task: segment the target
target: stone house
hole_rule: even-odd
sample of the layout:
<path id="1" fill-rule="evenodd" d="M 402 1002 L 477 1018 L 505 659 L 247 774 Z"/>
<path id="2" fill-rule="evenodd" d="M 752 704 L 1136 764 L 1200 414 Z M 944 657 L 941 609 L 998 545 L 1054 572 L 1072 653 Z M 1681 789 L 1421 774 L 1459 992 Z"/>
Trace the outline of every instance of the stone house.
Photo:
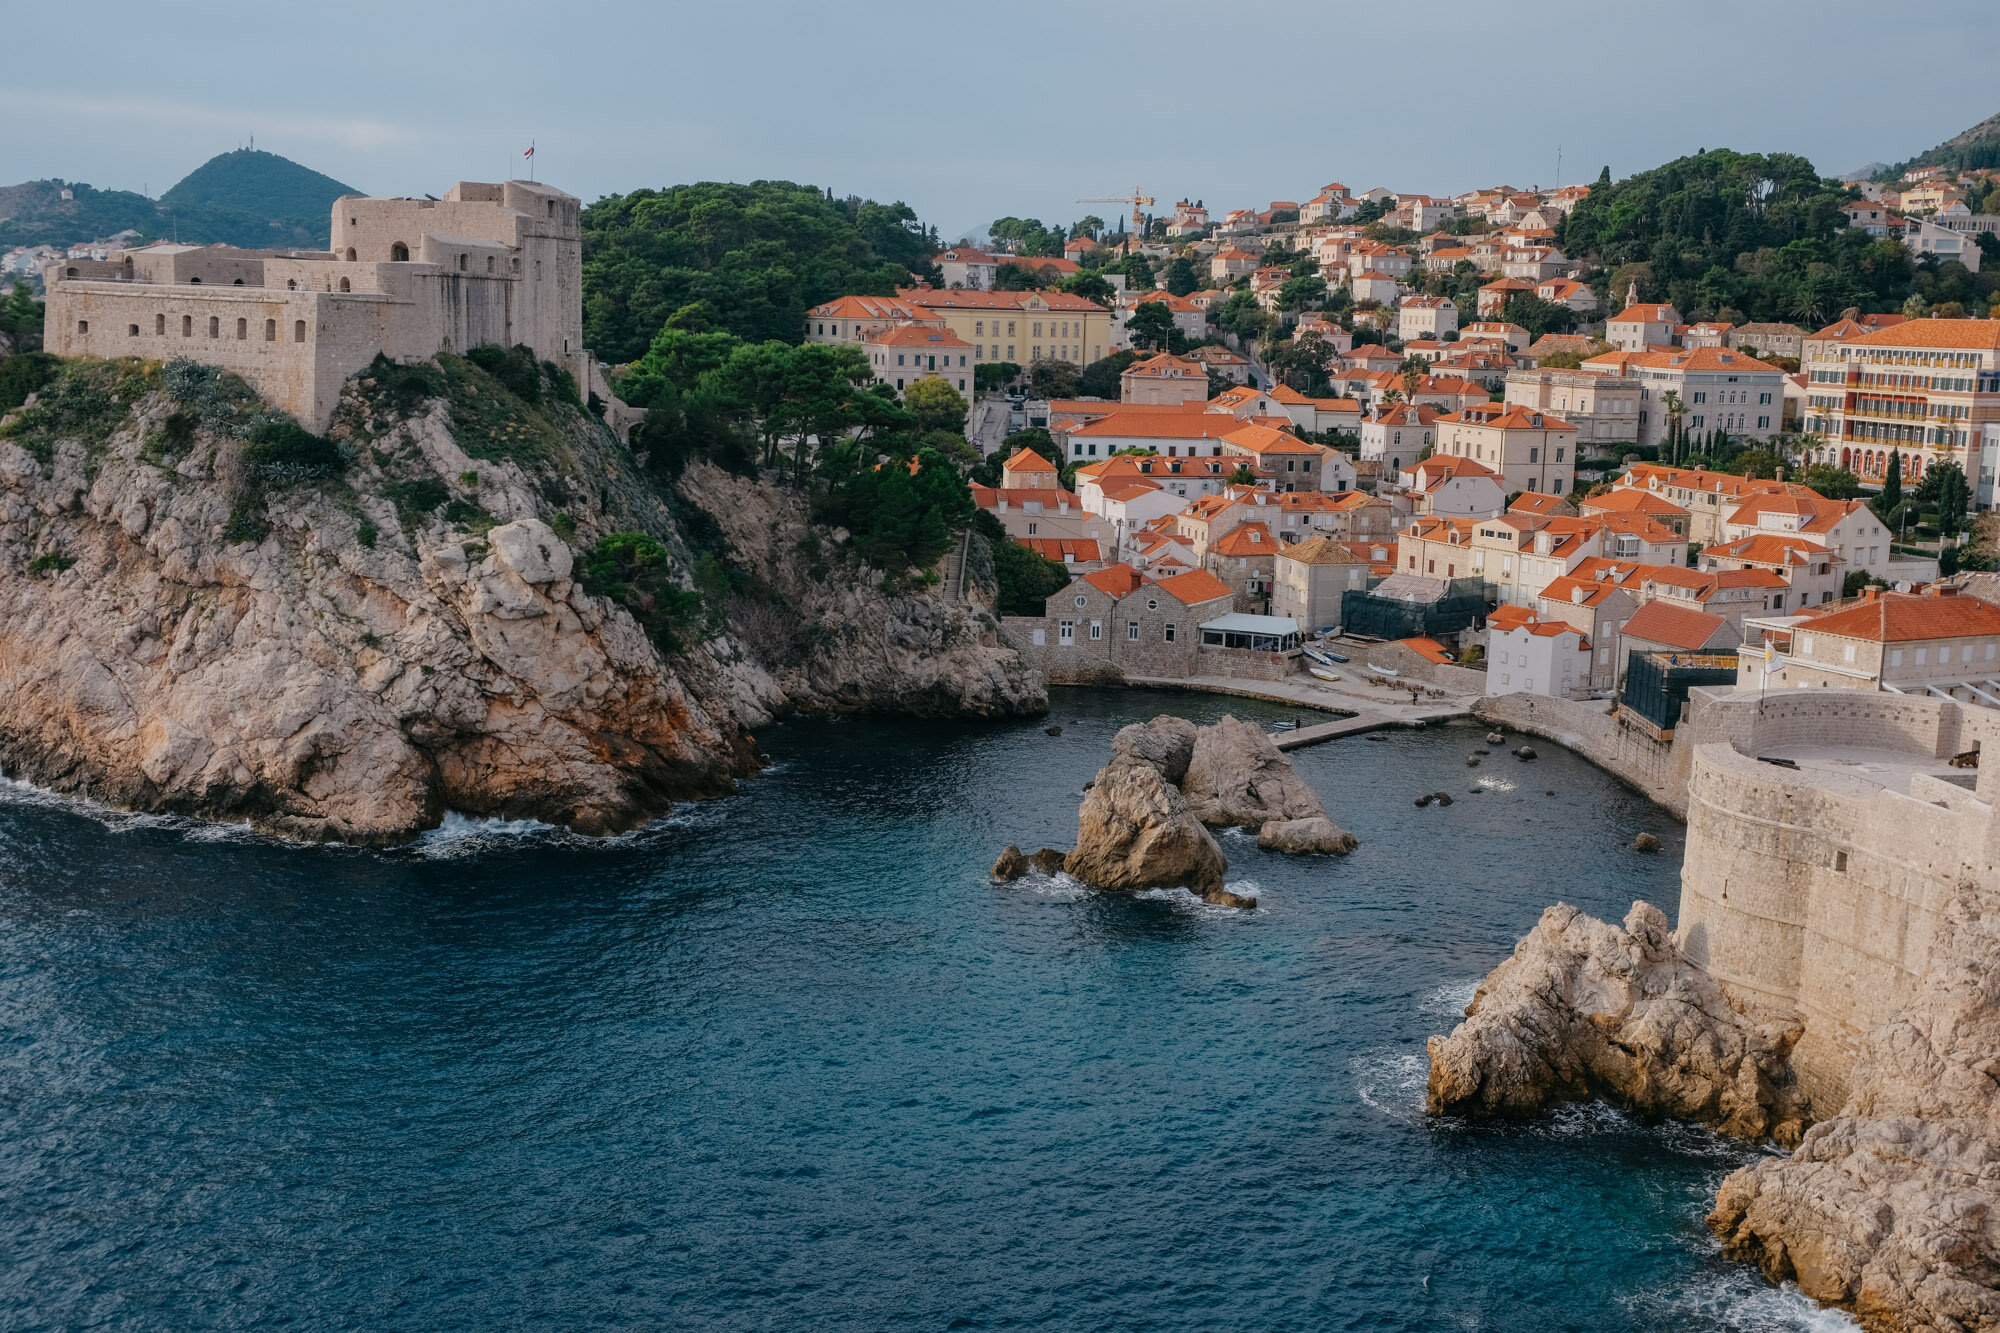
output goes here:
<path id="1" fill-rule="evenodd" d="M 1411 501 L 1411 512 L 1416 515 L 1485 518 L 1499 515 L 1507 506 L 1499 475 L 1472 459 L 1448 456 L 1437 456 L 1403 466 L 1398 478 Z"/>
<path id="2" fill-rule="evenodd" d="M 1423 338 L 1445 339 L 1455 332 L 1458 326 L 1458 308 L 1448 297 L 1411 295 L 1399 303 L 1398 338 L 1404 341 Z"/>
<path id="3" fill-rule="evenodd" d="M 1165 353 L 1159 353 L 1130 364 L 1121 374 L 1121 400 L 1126 403 L 1149 404 L 1173 404 L 1204 401 L 1208 398 L 1208 380 L 1205 368 L 1194 362 Z"/>
<path id="4" fill-rule="evenodd" d="M 941 378 L 969 401 L 972 395 L 972 347 L 946 328 L 926 325 L 899 325 L 870 332 L 862 345 L 876 379 L 900 393 L 908 386 L 923 378 Z"/>
<path id="5" fill-rule="evenodd" d="M 1473 459 L 1500 474 L 1506 490 L 1563 494 L 1569 490 L 1574 478 L 1576 428 L 1564 419 L 1523 407 L 1489 404 L 1489 410 L 1469 409 L 1438 418 L 1438 452 Z"/>
<path id="6" fill-rule="evenodd" d="M 1605 338 L 1616 351 L 1646 352 L 1678 345 L 1684 320 L 1672 305 L 1663 303 L 1632 303 L 1607 320 Z"/>
<path id="7" fill-rule="evenodd" d="M 1138 677 L 1185 679 L 1197 674 L 1200 624 L 1229 613 L 1235 598 L 1228 588 L 1206 572 L 1194 571 L 1153 582 L 1128 565 L 1112 565 L 1079 578 L 1047 599 L 1043 617 L 1002 617 L 1001 628 L 1008 641 L 1052 683 L 1088 683 Z"/>
<path id="8" fill-rule="evenodd" d="M 947 286 L 976 290 L 992 290 L 997 273 L 998 260 L 989 253 L 968 244 L 947 248 L 938 254 L 936 261 Z"/>
<path id="9" fill-rule="evenodd" d="M 1185 357 L 1235 384 L 1244 385 L 1250 381 L 1250 365 L 1247 359 L 1224 347 L 1212 344 L 1190 349 Z"/>
<path id="10" fill-rule="evenodd" d="M 1506 374 L 1505 403 L 1557 416 L 1575 427 L 1578 446 L 1638 442 L 1640 429 L 1640 384 L 1625 377 L 1580 371 L 1516 369 Z"/>
<path id="11" fill-rule="evenodd" d="M 1274 569 L 1274 562 L 1281 546 L 1263 521 L 1249 521 L 1237 524 L 1218 538 L 1208 543 L 1201 557 L 1203 568 L 1227 585 L 1235 596 L 1234 610 L 1261 614 L 1267 609 Z"/>
<path id="12" fill-rule="evenodd" d="M 1746 643 L 1738 664 L 1738 689 L 1826 688 L 1880 690 L 1919 695 L 1933 693 L 1986 708 L 1996 707 L 1991 683 L 2000 673 L 2000 607 L 1941 586 L 1927 596 L 1867 590 L 1851 605 L 1812 616 L 1760 617 L 1745 619 Z"/>
<path id="13" fill-rule="evenodd" d="M 1270 614 L 1294 619 L 1309 632 L 1324 630 L 1338 632 L 1341 622 L 1342 594 L 1351 589 L 1366 590 L 1371 578 L 1371 563 L 1331 536 L 1318 536 L 1294 545 L 1281 545 L 1274 558 L 1270 600 Z"/>
<path id="14" fill-rule="evenodd" d="M 1398 402 L 1378 410 L 1359 424 L 1360 458 L 1384 462 L 1389 472 L 1398 473 L 1436 444 L 1439 412 L 1429 405 Z"/>

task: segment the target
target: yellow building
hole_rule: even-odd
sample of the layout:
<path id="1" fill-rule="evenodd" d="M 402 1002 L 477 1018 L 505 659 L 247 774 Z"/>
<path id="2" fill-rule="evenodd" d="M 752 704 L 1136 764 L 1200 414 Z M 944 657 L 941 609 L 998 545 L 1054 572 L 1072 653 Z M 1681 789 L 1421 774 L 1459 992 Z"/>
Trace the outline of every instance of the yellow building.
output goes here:
<path id="1" fill-rule="evenodd" d="M 959 338 L 973 345 L 975 363 L 1011 362 L 1025 366 L 1039 360 L 1059 360 L 1082 366 L 1108 355 L 1111 350 L 1112 312 L 1084 298 L 1055 291 L 985 291 L 957 289 L 912 288 L 899 290 L 897 298 L 939 320 Z"/>

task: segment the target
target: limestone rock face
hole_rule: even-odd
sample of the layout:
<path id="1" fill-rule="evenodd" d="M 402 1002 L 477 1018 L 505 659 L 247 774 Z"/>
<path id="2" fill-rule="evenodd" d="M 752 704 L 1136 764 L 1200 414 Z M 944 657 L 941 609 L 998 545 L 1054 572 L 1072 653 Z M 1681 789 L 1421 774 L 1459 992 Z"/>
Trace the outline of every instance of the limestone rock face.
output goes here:
<path id="1" fill-rule="evenodd" d="M 1346 855 L 1359 844 L 1354 835 L 1340 828 L 1323 815 L 1303 819 L 1267 822 L 1259 829 L 1258 842 L 1261 848 L 1297 854 L 1323 854 Z"/>
<path id="2" fill-rule="evenodd" d="M 1114 760 L 1129 759 L 1147 763 L 1158 769 L 1166 781 L 1177 786 L 1186 778 L 1196 743 L 1199 729 L 1190 721 L 1170 715 L 1160 715 L 1146 723 L 1131 724 L 1121 729 L 1114 738 L 1112 748 Z"/>
<path id="3" fill-rule="evenodd" d="M 106 409 L 101 430 L 0 441 L 0 766 L 10 776 L 121 807 L 247 821 L 291 837 L 380 843 L 406 840 L 447 811 L 543 820 L 593 833 L 628 829 L 680 800 L 721 794 L 759 762 L 747 729 L 785 711 L 864 706 L 936 716 L 1034 711 L 1044 706 L 1041 682 L 981 624 L 977 608 L 918 593 L 891 597 L 878 590 L 879 575 L 834 564 L 787 614 L 796 635 L 829 645 L 813 667 L 762 657 L 735 628 L 668 658 L 620 603 L 582 589 L 570 545 L 549 526 L 558 511 L 575 523 L 578 551 L 610 531 L 648 531 L 692 568 L 675 516 L 601 424 L 575 408 L 553 417 L 543 455 L 523 465 L 490 440 L 468 455 L 444 401 L 389 416 L 351 382 L 331 435 L 351 457 L 341 488 L 287 478 L 254 487 L 241 440 L 204 424 L 177 453 L 160 452 L 163 424 L 181 407 L 160 387 Z M 799 563 L 803 500 L 739 480 L 737 508 L 790 516 L 777 530 L 744 528 L 739 562 Z M 421 514 L 396 502 L 416 481 L 459 500 L 491 529 L 454 525 L 442 500 Z M 66 568 L 28 570 L 42 554 L 61 555 Z"/>
<path id="4" fill-rule="evenodd" d="M 1071 876 L 1102 888 L 1132 890 L 1159 887 L 1183 887 L 1202 895 L 1222 892 L 1227 861 L 1214 838 L 1192 813 L 1180 792 L 1152 764 L 1134 759 L 1116 759 L 1100 771 L 1080 806 L 1078 838 L 1063 867 Z"/>
<path id="5" fill-rule="evenodd" d="M 1731 1008 L 1716 982 L 1682 956 L 1659 908 L 1635 902 L 1621 930 L 1562 903 L 1551 907 L 1506 960 L 1482 984 L 1454 1033 L 1430 1038 L 1429 1112 L 1524 1118 L 1560 1102 L 1598 1097 L 1636 1112 L 1699 1121 L 1739 1139 L 1797 1142 L 1804 1110 L 1787 1059 L 1800 1031 L 1795 1026 L 1753 1024 Z"/>
<path id="6" fill-rule="evenodd" d="M 1209 827 L 1239 827 L 1258 831 L 1267 823 L 1322 817 L 1326 814 L 1318 797 L 1260 727 L 1228 716 L 1197 732 L 1181 789 L 1194 816 Z"/>
<path id="7" fill-rule="evenodd" d="M 1791 1157 L 1763 1160 L 1726 1178 L 1709 1221 L 1730 1256 L 1758 1263 L 1773 1280 L 1795 1280 L 1807 1295 L 1854 1310 L 1867 1328 L 1905 1333 L 2000 1329 L 2000 894 L 1968 889 L 1946 908 L 1927 986 L 1900 1016 L 1872 1032 L 1854 1072 L 1850 1099 L 1838 1115 L 1811 1128 Z"/>

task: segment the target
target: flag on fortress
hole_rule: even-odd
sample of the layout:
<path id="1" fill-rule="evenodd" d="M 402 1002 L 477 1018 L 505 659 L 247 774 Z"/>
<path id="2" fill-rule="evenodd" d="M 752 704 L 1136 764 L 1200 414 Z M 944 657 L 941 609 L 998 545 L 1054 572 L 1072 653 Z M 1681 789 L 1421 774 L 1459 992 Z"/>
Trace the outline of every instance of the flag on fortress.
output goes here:
<path id="1" fill-rule="evenodd" d="M 524 158 L 532 158 L 535 152 L 535 148 L 532 142 L 530 146 L 523 154 Z"/>

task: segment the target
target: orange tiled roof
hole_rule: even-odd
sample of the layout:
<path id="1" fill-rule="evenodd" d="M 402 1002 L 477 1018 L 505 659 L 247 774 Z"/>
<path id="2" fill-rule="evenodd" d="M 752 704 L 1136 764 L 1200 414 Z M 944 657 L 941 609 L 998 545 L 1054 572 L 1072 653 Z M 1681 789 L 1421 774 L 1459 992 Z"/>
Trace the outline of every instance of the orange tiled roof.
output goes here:
<path id="1" fill-rule="evenodd" d="M 1131 566 L 1120 563 L 1110 565 L 1082 576 L 1081 580 L 1114 598 L 1120 598 L 1137 589 L 1145 580 L 1139 572 Z"/>
<path id="2" fill-rule="evenodd" d="M 1271 555 L 1279 549 L 1267 525 L 1258 521 L 1241 524 L 1210 544 L 1208 549 L 1216 554 L 1241 557 Z"/>
<path id="3" fill-rule="evenodd" d="M 970 344 L 959 338 L 948 329 L 932 325 L 902 324 L 878 330 L 868 335 L 866 342 L 892 347 L 915 346 L 921 347 L 968 348 Z"/>
<path id="4" fill-rule="evenodd" d="M 1687 651 L 1695 651 L 1707 646 L 1728 623 L 1724 617 L 1656 600 L 1645 603 L 1626 621 L 1621 632 L 1624 636 L 1648 641 Z"/>
<path id="5" fill-rule="evenodd" d="M 1002 470 L 1020 472 L 1043 472 L 1053 475 L 1060 471 L 1058 467 L 1043 456 L 1033 450 L 1024 447 L 1004 462 Z"/>
<path id="6" fill-rule="evenodd" d="M 1242 426 L 1222 437 L 1223 443 L 1246 449 L 1258 455 L 1270 453 L 1319 453 L 1319 446 L 1309 444 L 1286 432 L 1266 426 L 1253 424 Z"/>
<path id="7" fill-rule="evenodd" d="M 910 305 L 927 309 L 961 308 L 972 309 L 1022 309 L 1031 298 L 1044 302 L 1048 309 L 1063 312 L 1086 312 L 1105 313 L 1104 308 L 1083 298 L 1056 291 L 1021 292 L 960 289 L 909 288 L 899 289 L 898 296 Z M 1060 264 L 1068 261 L 1041 260 L 1037 263 Z"/>
<path id="8" fill-rule="evenodd" d="M 1804 565 L 1816 558 L 1830 554 L 1828 548 L 1816 542 L 1784 534 L 1760 533 L 1705 548 L 1703 555 L 1745 560 L 1763 564 L 1786 565 Z"/>
<path id="9" fill-rule="evenodd" d="M 1191 606 L 1220 598 L 1234 598 L 1229 587 L 1207 571 L 1196 570 L 1162 580 L 1156 585 L 1186 605 Z"/>
<path id="10" fill-rule="evenodd" d="M 1059 562 L 1094 563 L 1101 559 L 1098 542 L 1094 539 L 1058 537 L 1028 537 L 1014 539 L 1045 558 Z"/>
<path id="11" fill-rule="evenodd" d="M 1868 602 L 1812 620 L 1811 632 L 1882 642 L 1903 642 L 1962 637 L 2000 636 L 2000 608 L 1976 598 L 1960 596 L 1925 596 L 1888 593 Z"/>
<path id="12" fill-rule="evenodd" d="M 1643 488 L 1629 487 L 1614 490 L 1609 493 L 1580 501 L 1579 508 L 1587 512 L 1614 513 L 1633 513 L 1685 518 L 1689 516 L 1689 511 Z"/>
<path id="13" fill-rule="evenodd" d="M 1933 348 L 1938 349 L 2000 350 L 2000 320 L 1914 318 L 1848 340 L 1851 344 L 1869 346 Z"/>

